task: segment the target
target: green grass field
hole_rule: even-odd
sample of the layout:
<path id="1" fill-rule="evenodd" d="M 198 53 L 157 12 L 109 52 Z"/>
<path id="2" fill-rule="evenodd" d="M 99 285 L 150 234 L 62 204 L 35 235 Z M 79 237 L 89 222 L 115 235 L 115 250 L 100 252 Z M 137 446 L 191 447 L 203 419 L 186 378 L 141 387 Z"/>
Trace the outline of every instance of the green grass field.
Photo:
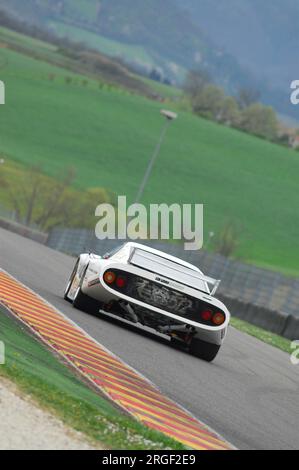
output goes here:
<path id="1" fill-rule="evenodd" d="M 239 319 L 236 317 L 231 317 L 231 326 L 246 334 L 254 337 L 265 343 L 270 345 L 287 353 L 290 355 L 292 354 L 293 350 L 291 347 L 291 341 L 285 338 L 244 321 Z"/>
<path id="2" fill-rule="evenodd" d="M 6 365 L 0 365 L 0 375 L 14 381 L 26 395 L 30 395 L 44 408 L 55 414 L 68 425 L 85 434 L 94 442 L 111 449 L 184 449 L 183 445 L 157 432 L 150 430 L 134 420 L 122 414 L 108 401 L 95 393 L 86 386 L 65 366 L 61 363 L 42 345 L 9 317 L 0 310 L 0 340 L 5 343 Z"/>
<path id="3" fill-rule="evenodd" d="M 5 49 L 0 49 L 0 79 L 6 82 L 6 105 L 0 108 L 0 150 L 11 159 L 26 165 L 42 162 L 47 173 L 54 175 L 64 167 L 75 166 L 78 172 L 77 185 L 81 187 L 105 187 L 120 194 L 127 194 L 130 203 L 134 197 L 150 156 L 156 144 L 163 123 L 159 113 L 161 104 L 112 88 L 100 89 L 96 81 L 89 80 L 89 86 L 83 86 L 78 78 L 68 85 L 65 80 L 66 76 L 76 77 L 69 72 Z M 183 110 L 169 131 L 144 197 L 144 203 L 156 202 L 205 203 L 205 231 L 218 232 L 228 220 L 240 226 L 240 243 L 237 256 L 244 260 L 295 274 L 299 272 L 299 253 L 297 249 L 299 225 L 298 213 L 299 195 L 298 189 L 299 153 L 196 117 Z M 57 77 L 52 81 L 48 79 L 50 73 Z"/>
<path id="4" fill-rule="evenodd" d="M 56 49 L 56 47 L 45 42 L 37 39 L 31 38 L 7 29 L 0 26 L 0 42 L 5 41 L 9 38 L 10 43 L 17 45 L 26 45 L 36 51 L 44 51 L 42 52 L 49 51 L 54 52 Z"/>

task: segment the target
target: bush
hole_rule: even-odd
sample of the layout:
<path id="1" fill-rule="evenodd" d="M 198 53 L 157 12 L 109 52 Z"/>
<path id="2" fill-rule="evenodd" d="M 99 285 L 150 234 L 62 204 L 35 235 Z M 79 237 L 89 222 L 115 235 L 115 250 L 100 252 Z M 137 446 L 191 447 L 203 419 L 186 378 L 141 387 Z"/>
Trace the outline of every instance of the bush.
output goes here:
<path id="1" fill-rule="evenodd" d="M 190 71 L 185 81 L 184 88 L 187 99 L 191 102 L 193 113 L 231 127 L 237 128 L 254 135 L 273 141 L 277 141 L 278 135 L 278 122 L 276 114 L 273 108 L 265 106 L 255 101 L 259 98 L 259 94 L 256 90 L 246 89 L 241 89 L 236 98 L 226 95 L 223 89 L 211 83 L 208 75 L 203 71 Z"/>
<path id="2" fill-rule="evenodd" d="M 269 140 L 274 140 L 277 138 L 278 130 L 278 123 L 275 111 L 270 107 L 265 106 L 259 103 L 251 105 L 245 109 L 242 113 L 241 118 L 240 128 L 245 131 L 252 134 L 265 138 Z"/>
<path id="3" fill-rule="evenodd" d="M 100 203 L 114 202 L 114 196 L 103 188 L 96 188 L 85 190 L 78 190 L 73 187 L 75 176 L 74 170 L 70 168 L 56 178 L 49 177 L 42 173 L 40 167 L 33 167 L 28 170 L 23 171 L 19 177 L 20 183 L 16 186 L 15 181 L 4 176 L 0 178 L 0 182 L 1 186 L 6 188 L 9 202 L 16 215 L 17 221 L 29 226 L 33 224 L 42 231 L 47 231 L 57 226 L 76 227 L 91 229 L 95 227 L 95 209 Z"/>
<path id="4" fill-rule="evenodd" d="M 201 90 L 193 99 L 193 111 L 197 114 L 203 117 L 217 121 L 220 115 L 223 108 L 223 104 L 225 97 L 224 91 L 220 88 L 214 85 L 205 85 Z"/>
<path id="5" fill-rule="evenodd" d="M 215 252 L 225 257 L 229 257 L 233 255 L 237 249 L 239 244 L 238 240 L 239 236 L 239 231 L 236 227 L 234 223 L 230 222 L 227 222 L 222 229 L 216 236 L 214 240 L 214 246 Z"/>

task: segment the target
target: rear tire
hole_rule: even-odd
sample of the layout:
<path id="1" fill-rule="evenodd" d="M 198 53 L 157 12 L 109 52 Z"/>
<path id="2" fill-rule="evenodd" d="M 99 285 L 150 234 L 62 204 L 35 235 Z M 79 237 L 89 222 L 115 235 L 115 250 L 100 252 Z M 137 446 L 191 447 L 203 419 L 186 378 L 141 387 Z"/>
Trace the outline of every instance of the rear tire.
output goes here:
<path id="1" fill-rule="evenodd" d="M 88 267 L 89 266 L 87 266 L 83 274 L 77 291 L 75 297 L 73 301 L 73 307 L 79 310 L 89 314 L 94 314 L 94 315 L 98 313 L 101 307 L 101 303 L 95 300 L 84 294 L 81 290 L 86 271 L 87 271 Z"/>
<path id="2" fill-rule="evenodd" d="M 89 300 L 87 296 L 83 294 L 81 290 L 81 286 L 80 286 L 73 301 L 73 307 L 80 310 L 85 311 L 87 307 L 88 301 Z"/>
<path id="3" fill-rule="evenodd" d="M 189 350 L 191 354 L 199 358 L 208 362 L 212 362 L 214 360 L 218 353 L 220 348 L 220 345 L 218 345 L 206 342 L 201 340 L 197 338 L 193 338 L 190 345 L 190 349 Z"/>
<path id="4" fill-rule="evenodd" d="M 73 307 L 77 309 L 86 313 L 95 315 L 100 312 L 99 311 L 101 307 L 101 303 L 97 301 L 82 293 L 81 288 L 80 286 L 75 297 L 73 301 Z"/>

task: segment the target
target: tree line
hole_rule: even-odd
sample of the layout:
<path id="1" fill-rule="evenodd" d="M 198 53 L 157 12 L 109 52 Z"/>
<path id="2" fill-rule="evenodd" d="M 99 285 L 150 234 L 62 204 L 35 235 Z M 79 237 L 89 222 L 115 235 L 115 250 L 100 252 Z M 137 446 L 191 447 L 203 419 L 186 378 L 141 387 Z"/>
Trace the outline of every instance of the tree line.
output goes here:
<path id="1" fill-rule="evenodd" d="M 195 70 L 188 73 L 184 86 L 185 91 L 191 104 L 193 112 L 197 115 L 231 127 L 236 128 L 271 141 L 277 141 L 279 137 L 279 125 L 276 113 L 272 107 L 263 105 L 259 102 L 260 96 L 256 90 L 245 88 L 240 89 L 235 97 L 227 95 L 222 88 L 214 84 L 211 80 L 209 75 L 204 71 Z"/>

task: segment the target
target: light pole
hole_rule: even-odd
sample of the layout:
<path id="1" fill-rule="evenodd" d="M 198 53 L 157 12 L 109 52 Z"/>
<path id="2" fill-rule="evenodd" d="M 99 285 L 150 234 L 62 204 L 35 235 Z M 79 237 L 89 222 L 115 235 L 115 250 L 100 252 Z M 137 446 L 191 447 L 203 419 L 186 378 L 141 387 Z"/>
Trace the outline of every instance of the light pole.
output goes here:
<path id="1" fill-rule="evenodd" d="M 207 242 L 205 246 L 206 251 L 208 247 L 215 236 L 215 234 L 212 230 L 210 233 L 209 231 L 209 237 Z"/>
<path id="2" fill-rule="evenodd" d="M 142 197 L 156 160 L 159 155 L 161 147 L 163 142 L 168 128 L 170 124 L 173 120 L 177 119 L 178 115 L 176 113 L 166 110 L 161 110 L 161 115 L 165 117 L 166 121 L 164 125 L 157 145 L 151 158 L 137 194 L 135 201 L 136 204 L 139 203 Z"/>

